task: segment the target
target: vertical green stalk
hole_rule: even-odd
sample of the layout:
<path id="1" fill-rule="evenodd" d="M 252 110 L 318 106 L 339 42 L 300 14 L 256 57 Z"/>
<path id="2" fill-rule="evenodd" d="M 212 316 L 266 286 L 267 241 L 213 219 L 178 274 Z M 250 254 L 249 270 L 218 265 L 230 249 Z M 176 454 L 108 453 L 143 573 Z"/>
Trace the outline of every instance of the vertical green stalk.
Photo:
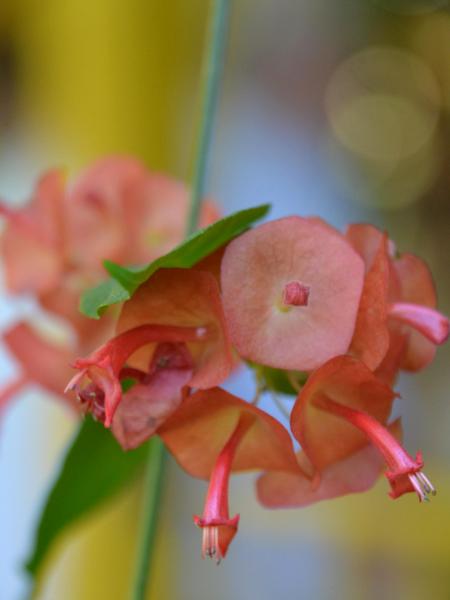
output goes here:
<path id="1" fill-rule="evenodd" d="M 131 600 L 145 600 L 148 584 L 150 577 L 152 552 L 157 528 L 157 520 L 159 511 L 160 499 L 162 490 L 165 455 L 165 449 L 161 440 L 157 437 L 153 437 L 149 443 L 148 453 L 144 483 L 143 505 L 141 521 L 141 533 L 137 557 L 135 574 L 133 584 L 131 596 Z"/>
<path id="2" fill-rule="evenodd" d="M 222 74 L 229 17 L 230 0 L 212 0 L 210 18 L 208 28 L 208 37 L 205 47 L 202 78 L 200 114 L 192 181 L 192 189 L 190 211 L 186 231 L 187 237 L 197 229 L 202 199 L 205 190 L 206 176 L 219 93 L 219 87 Z M 151 562 L 156 531 L 164 472 L 165 450 L 161 440 L 155 437 L 149 444 L 149 452 L 146 467 L 140 541 L 138 550 L 136 568 L 130 600 L 145 600 L 151 573 Z"/>
<path id="3" fill-rule="evenodd" d="M 195 150 L 193 154 L 194 158 L 190 212 L 186 230 L 187 235 L 192 234 L 197 228 L 199 217 L 202 197 L 204 196 L 209 155 L 212 142 L 213 130 L 217 109 L 220 83 L 222 76 L 227 33 L 228 28 L 230 0 L 212 0 L 212 7 L 208 30 L 208 37 L 205 48 L 202 77 L 201 98 L 199 117 L 199 123 Z"/>

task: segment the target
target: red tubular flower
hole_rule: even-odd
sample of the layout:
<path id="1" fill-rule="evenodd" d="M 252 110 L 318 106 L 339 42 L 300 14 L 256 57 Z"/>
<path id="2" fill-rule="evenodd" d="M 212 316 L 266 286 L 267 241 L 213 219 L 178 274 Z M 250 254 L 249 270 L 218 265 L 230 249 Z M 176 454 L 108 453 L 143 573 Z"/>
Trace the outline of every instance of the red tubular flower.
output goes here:
<path id="1" fill-rule="evenodd" d="M 392 488 L 390 495 L 394 499 L 408 492 L 416 492 L 420 501 L 429 500 L 429 494 L 436 494 L 435 490 L 432 484 L 421 470 L 423 466 L 422 456 L 419 451 L 414 459 L 405 451 L 392 434 L 375 419 L 366 413 L 339 404 L 327 398 L 321 398 L 321 405 L 323 410 L 340 417 L 364 433 L 383 456 L 389 469 L 385 474 Z"/>
<path id="2" fill-rule="evenodd" d="M 228 507 L 228 482 L 231 471 L 265 470 L 298 473 L 300 469 L 296 460 L 290 436 L 284 427 L 264 411 L 218 388 L 199 391 L 185 398 L 179 409 L 166 421 L 158 431 L 165 444 L 184 470 L 193 476 L 210 480 L 202 517 L 194 517 L 194 522 L 203 529 L 202 554 L 219 560 L 225 556 L 229 545 L 237 530 L 239 517 L 230 518 Z"/>
<path id="3" fill-rule="evenodd" d="M 179 405 L 183 386 L 207 388 L 224 380 L 230 372 L 232 359 L 221 306 L 218 285 L 213 275 L 201 271 L 178 269 L 162 269 L 150 278 L 123 307 L 118 323 L 119 335 L 108 342 L 86 359 L 79 359 L 74 366 L 81 371 L 68 384 L 68 389 L 75 389 L 83 405 L 109 427 L 113 422 L 113 417 L 123 397 L 120 380 L 124 377 L 124 368 L 132 368 L 139 383 L 126 394 L 126 401 L 113 430 L 124 447 L 132 447 L 150 435 L 160 423 L 162 416 L 166 417 Z M 142 415 L 147 415 L 146 425 Z"/>
<path id="4" fill-rule="evenodd" d="M 202 517 L 194 516 L 194 523 L 203 530 L 202 554 L 203 558 L 207 556 L 216 560 L 217 564 L 225 557 L 229 546 L 237 531 L 239 520 L 239 514 L 230 519 L 228 503 L 228 486 L 232 463 L 239 444 L 252 423 L 252 418 L 245 414 L 240 420 L 236 428 L 218 456 L 211 475 L 203 513 Z"/>
<path id="5" fill-rule="evenodd" d="M 383 233 L 371 225 L 355 224 L 348 228 L 346 237 L 364 260 L 366 267 L 365 283 L 351 350 L 354 355 L 360 357 L 372 370 L 378 366 L 387 350 L 386 340 L 398 345 L 396 338 L 405 338 L 403 355 L 398 366 L 406 370 L 417 371 L 430 363 L 434 357 L 436 345 L 442 344 L 449 336 L 449 319 L 436 310 L 436 294 L 432 278 L 428 268 L 423 261 L 414 255 L 405 253 L 398 258 L 394 258 L 395 248 Z"/>
<path id="6" fill-rule="evenodd" d="M 169 326 L 149 325 L 142 325 L 121 334 L 110 340 L 86 359 L 77 359 L 73 367 L 81 371 L 74 376 L 66 387 L 66 391 L 75 390 L 80 400 L 106 427 L 110 427 L 115 412 L 122 397 L 122 390 L 120 380 L 121 372 L 130 356 L 138 349 L 149 344 L 162 343 L 181 343 L 205 341 L 207 331 L 203 328 L 185 328 Z M 95 386 L 84 384 L 85 377 Z"/>
<path id="7" fill-rule="evenodd" d="M 334 358 L 312 373 L 298 396 L 291 413 L 291 429 L 309 460 L 315 472 L 321 473 L 326 467 L 350 455 L 364 447 L 367 443 L 366 435 L 333 414 L 323 411 L 321 402 L 323 398 L 329 398 L 345 406 L 365 411 L 382 423 L 386 422 L 390 414 L 395 393 L 375 376 L 363 363 L 349 356 L 343 356 Z"/>
<path id="8" fill-rule="evenodd" d="M 286 477 L 281 482 L 285 488 L 284 495 L 285 503 L 289 497 L 299 504 L 334 496 L 352 491 L 360 491 L 373 484 L 380 469 L 380 462 L 367 446 L 368 438 L 385 460 L 389 468 L 387 475 L 392 489 L 391 496 L 395 498 L 407 492 L 416 491 L 422 501 L 435 490 L 421 472 L 423 462 L 419 453 L 414 461 L 397 442 L 399 423 L 395 423 L 390 431 L 383 426 L 390 413 L 394 392 L 384 384 L 361 362 L 348 356 L 333 359 L 312 373 L 297 399 L 291 414 L 291 429 L 302 447 L 304 455 L 301 461 L 304 469 L 313 479 L 313 485 L 309 488 L 302 482 L 292 480 L 293 492 L 286 491 Z M 261 495 L 268 505 L 274 502 L 273 488 L 276 479 L 272 476 L 260 483 Z M 357 475 L 351 470 L 356 467 Z"/>
<path id="9" fill-rule="evenodd" d="M 231 242 L 224 252 L 221 276 L 224 308 L 232 340 L 241 355 L 255 362 L 277 368 L 307 371 L 317 367 L 330 358 L 346 352 L 352 338 L 363 284 L 364 268 L 362 260 L 341 234 L 318 219 L 306 219 L 292 216 L 267 223 L 248 231 Z"/>

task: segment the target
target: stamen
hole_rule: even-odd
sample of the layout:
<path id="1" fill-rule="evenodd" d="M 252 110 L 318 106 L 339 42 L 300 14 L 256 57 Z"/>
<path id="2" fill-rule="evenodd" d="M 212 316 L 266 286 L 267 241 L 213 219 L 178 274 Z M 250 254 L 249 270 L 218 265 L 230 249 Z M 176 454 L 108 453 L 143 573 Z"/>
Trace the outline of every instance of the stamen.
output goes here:
<path id="1" fill-rule="evenodd" d="M 207 526 L 203 528 L 202 547 L 202 557 L 204 558 L 209 557 L 207 558 L 215 559 L 217 565 L 219 565 L 221 561 L 222 557 L 220 550 L 219 541 L 219 528 L 216 526 Z"/>
<path id="2" fill-rule="evenodd" d="M 435 497 L 436 493 L 436 490 L 430 481 L 423 472 L 418 472 L 407 475 L 418 496 L 420 501 L 430 501 L 430 494 Z"/>

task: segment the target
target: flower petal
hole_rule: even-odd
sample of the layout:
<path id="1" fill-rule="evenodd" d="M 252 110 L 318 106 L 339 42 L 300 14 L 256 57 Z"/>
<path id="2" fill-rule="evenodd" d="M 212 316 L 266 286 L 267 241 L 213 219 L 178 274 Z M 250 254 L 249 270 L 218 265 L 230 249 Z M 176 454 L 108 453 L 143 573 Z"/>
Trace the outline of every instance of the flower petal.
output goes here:
<path id="1" fill-rule="evenodd" d="M 143 378 L 142 382 L 136 384 L 124 394 L 120 403 L 114 415 L 112 426 L 113 433 L 124 449 L 131 449 L 140 445 L 153 434 L 178 407 L 182 400 L 182 388 L 188 383 L 192 376 L 192 366 L 183 344 L 166 345 L 157 349 L 157 353 L 163 352 L 165 357 L 169 351 L 171 357 L 175 357 L 175 364 L 162 368 L 158 368 L 149 376 Z M 176 360 L 178 355 L 182 360 Z"/>
<path id="2" fill-rule="evenodd" d="M 142 324 L 159 324 L 189 327 L 201 327 L 206 329 L 206 335 L 204 340 L 187 344 L 195 365 L 194 374 L 190 383 L 191 387 L 207 388 L 221 383 L 228 375 L 233 365 L 230 343 L 228 337 L 217 282 L 212 274 L 200 271 L 183 269 L 160 269 L 146 283 L 142 285 L 130 300 L 124 304 L 117 326 L 118 332 L 123 332 Z M 129 365 L 144 370 L 148 367 L 155 345 L 139 349 L 128 361 Z"/>
<path id="3" fill-rule="evenodd" d="M 72 373 L 70 362 L 74 359 L 74 354 L 69 348 L 51 343 L 40 335 L 29 325 L 25 323 L 19 323 L 6 332 L 3 337 L 7 347 L 19 363 L 30 382 L 35 382 L 51 392 L 59 395 L 62 400 L 73 407 L 77 405 L 62 394 L 66 384 Z"/>
<path id="4" fill-rule="evenodd" d="M 373 235 L 370 239 L 370 256 L 366 265 L 366 272 L 363 290 L 359 306 L 354 334 L 350 348 L 350 353 L 360 359 L 372 370 L 378 367 L 389 349 L 389 333 L 387 325 L 387 308 L 389 277 L 389 259 L 387 246 L 388 240 L 386 235 Z M 352 242 L 352 236 L 357 237 L 357 243 L 354 248 L 358 251 L 360 240 L 356 233 L 360 234 L 361 226 L 356 225 L 349 228 L 347 234 Z M 367 247 L 364 251 L 360 249 L 362 258 L 367 257 Z"/>
<path id="5" fill-rule="evenodd" d="M 319 501 L 338 497 L 353 493 L 364 492 L 373 486 L 381 473 L 383 465 L 383 459 L 379 453 L 374 447 L 369 445 L 339 461 L 330 465 L 323 470 L 318 481 L 313 483 L 306 477 L 301 474 L 274 472 L 266 472 L 257 480 L 257 493 L 259 501 L 267 508 L 277 508 L 304 507 Z M 388 428 L 396 437 L 400 437 L 401 433 L 400 419 Z M 300 463 L 308 459 L 300 452 L 299 457 Z"/>
<path id="6" fill-rule="evenodd" d="M 311 370 L 333 356 L 346 352 L 352 338 L 363 283 L 364 267 L 362 260 L 341 235 L 316 219 L 303 219 L 299 217 L 289 217 L 267 223 L 245 233 L 231 242 L 226 249 L 222 264 L 222 284 L 224 308 L 232 339 L 240 354 L 256 362 L 278 368 L 300 370 Z M 302 306 L 283 306 L 284 286 L 297 282 L 309 292 L 307 303 Z"/>
<path id="7" fill-rule="evenodd" d="M 194 477 L 209 478 L 217 457 L 235 429 L 242 415 L 247 414 L 255 419 L 237 449 L 232 471 L 243 471 L 253 469 L 298 471 L 299 467 L 294 454 L 291 438 L 285 428 L 267 413 L 219 388 L 214 388 L 209 390 L 199 391 L 186 398 L 180 407 L 158 432 L 168 448 L 182 467 Z"/>
<path id="8" fill-rule="evenodd" d="M 437 303 L 435 287 L 430 271 L 424 261 L 412 254 L 404 253 L 400 258 L 394 261 L 394 268 L 400 284 L 400 294 L 393 300 L 418 304 L 426 307 L 435 308 Z M 433 361 L 436 351 L 436 346 L 421 333 L 408 327 L 408 341 L 401 367 L 409 371 L 417 371 L 425 367 Z"/>
<path id="9" fill-rule="evenodd" d="M 321 398 L 328 398 L 340 404 L 366 412 L 382 423 L 386 421 L 390 413 L 395 393 L 383 383 L 361 362 L 349 356 L 341 356 L 333 359 L 311 374 L 307 382 L 300 393 L 291 412 L 291 427 L 293 433 L 316 470 L 322 471 L 328 466 L 344 458 L 366 445 L 367 441 L 365 435 L 348 423 L 320 408 Z"/>

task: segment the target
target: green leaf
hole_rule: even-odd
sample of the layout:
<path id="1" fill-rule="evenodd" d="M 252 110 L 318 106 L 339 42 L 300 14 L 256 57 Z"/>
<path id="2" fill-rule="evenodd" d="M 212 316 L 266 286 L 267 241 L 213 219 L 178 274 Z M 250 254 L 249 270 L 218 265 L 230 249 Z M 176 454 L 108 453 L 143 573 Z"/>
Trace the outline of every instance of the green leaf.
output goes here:
<path id="1" fill-rule="evenodd" d="M 41 516 L 35 537 L 34 548 L 25 568 L 33 575 L 37 572 L 53 543 L 62 531 L 81 517 L 87 514 L 120 489 L 137 475 L 149 452 L 148 444 L 141 445 L 138 449 L 128 452 L 123 451 L 108 429 L 87 416 L 83 421 L 77 434 L 66 455 L 59 474 L 50 492 Z"/>
<path id="2" fill-rule="evenodd" d="M 248 361 L 248 365 L 254 370 L 257 380 L 265 387 L 273 391 L 288 395 L 298 396 L 298 391 L 294 387 L 289 376 L 289 372 L 284 370 L 261 365 Z M 307 374 L 305 373 L 295 371 L 291 371 L 292 379 L 300 385 L 304 385 L 307 379 Z"/>
<path id="3" fill-rule="evenodd" d="M 87 316 L 95 319 L 99 319 L 104 310 L 111 305 L 127 300 L 130 296 L 129 293 L 117 280 L 110 278 L 97 286 L 86 291 L 81 298 L 79 308 L 81 312 Z"/>
<path id="4" fill-rule="evenodd" d="M 80 310 L 86 315 L 92 318 L 99 318 L 103 310 L 110 305 L 127 300 L 131 297 L 138 287 L 160 268 L 189 268 L 219 248 L 244 231 L 248 229 L 251 224 L 265 216 L 270 209 L 270 205 L 262 205 L 257 207 L 243 210 L 226 217 L 195 233 L 170 252 L 143 267 L 135 268 L 126 268 L 109 261 L 105 261 L 104 265 L 112 278 L 85 293 L 81 299 Z"/>

